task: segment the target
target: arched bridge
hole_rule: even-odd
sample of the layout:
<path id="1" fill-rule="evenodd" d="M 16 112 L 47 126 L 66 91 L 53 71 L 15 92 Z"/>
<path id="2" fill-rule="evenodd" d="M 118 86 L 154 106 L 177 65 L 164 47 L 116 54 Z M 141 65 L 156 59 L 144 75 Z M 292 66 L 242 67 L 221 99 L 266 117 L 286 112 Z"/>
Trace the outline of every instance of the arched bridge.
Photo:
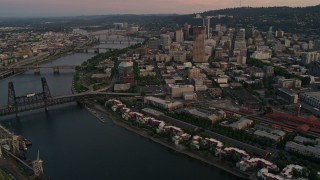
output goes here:
<path id="1" fill-rule="evenodd" d="M 45 78 L 41 78 L 42 86 L 42 92 L 34 93 L 30 93 L 26 95 L 22 96 L 16 96 L 13 83 L 9 81 L 8 88 L 8 102 L 7 106 L 0 107 L 0 116 L 15 114 L 18 118 L 21 112 L 44 108 L 47 112 L 49 106 L 51 106 L 68 103 L 76 101 L 81 101 L 88 98 L 99 96 L 140 96 L 140 93 L 127 93 L 105 92 L 96 92 L 94 91 L 67 95 L 59 96 L 52 96 L 46 80 Z M 152 96 L 164 96 L 163 92 L 158 94 L 152 94 Z"/>

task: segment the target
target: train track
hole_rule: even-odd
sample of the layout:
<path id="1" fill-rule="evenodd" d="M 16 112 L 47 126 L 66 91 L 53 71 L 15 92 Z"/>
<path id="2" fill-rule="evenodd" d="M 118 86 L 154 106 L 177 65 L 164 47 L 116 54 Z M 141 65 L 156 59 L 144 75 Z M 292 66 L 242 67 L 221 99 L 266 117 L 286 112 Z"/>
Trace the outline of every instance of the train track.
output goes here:
<path id="1" fill-rule="evenodd" d="M 288 124 L 284 123 L 286 122 L 279 122 L 279 121 L 267 118 L 260 117 L 254 116 L 252 116 L 247 118 L 253 120 L 260 122 L 270 124 L 275 127 L 285 128 L 283 129 L 289 132 L 292 132 L 297 131 L 299 126 L 303 125 L 304 124 L 297 123 L 293 121 L 289 121 L 292 123 Z M 309 131 L 305 132 L 307 134 L 314 136 L 320 137 L 320 131 L 318 131 L 314 128 L 310 128 Z M 236 111 L 228 110 L 230 109 L 220 108 L 221 109 L 225 111 L 226 111 L 238 114 L 243 115 L 243 116 L 248 115 L 248 114 Z"/>

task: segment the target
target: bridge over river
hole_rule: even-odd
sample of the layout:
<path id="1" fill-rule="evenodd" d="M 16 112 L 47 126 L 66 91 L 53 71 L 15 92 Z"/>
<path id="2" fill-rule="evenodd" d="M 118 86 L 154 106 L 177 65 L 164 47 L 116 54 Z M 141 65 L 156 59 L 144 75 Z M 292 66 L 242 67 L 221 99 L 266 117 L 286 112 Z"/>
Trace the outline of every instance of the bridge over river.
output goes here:
<path id="1" fill-rule="evenodd" d="M 42 92 L 32 93 L 27 94 L 23 96 L 16 96 L 13 83 L 9 81 L 8 88 L 8 102 L 7 106 L 0 107 L 0 116 L 4 116 L 14 114 L 19 117 L 21 112 L 44 108 L 47 112 L 49 106 L 51 106 L 68 103 L 73 102 L 80 102 L 86 99 L 98 96 L 116 97 L 123 96 L 129 97 L 140 96 L 140 93 L 128 93 L 106 92 L 102 92 L 92 91 L 74 94 L 58 96 L 52 96 L 46 80 L 45 78 L 41 78 L 42 86 Z M 146 95 L 159 96 L 164 96 L 163 92 L 158 94 L 148 94 Z"/>

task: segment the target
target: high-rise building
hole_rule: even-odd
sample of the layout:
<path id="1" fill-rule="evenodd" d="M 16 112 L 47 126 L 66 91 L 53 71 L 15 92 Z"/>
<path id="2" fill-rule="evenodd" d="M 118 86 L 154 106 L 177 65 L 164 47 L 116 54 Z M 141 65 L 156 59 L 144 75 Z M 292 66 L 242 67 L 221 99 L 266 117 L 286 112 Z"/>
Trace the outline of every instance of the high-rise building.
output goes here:
<path id="1" fill-rule="evenodd" d="M 207 62 L 207 60 L 205 56 L 205 27 L 201 26 L 197 26 L 193 27 L 194 34 L 193 49 L 193 62 L 199 62 L 197 63 Z"/>
<path id="2" fill-rule="evenodd" d="M 183 32 L 184 38 L 185 40 L 189 39 L 189 31 L 191 26 L 190 25 L 186 23 L 185 25 L 184 23 Z"/>
<path id="3" fill-rule="evenodd" d="M 160 38 L 161 40 L 161 44 L 163 45 L 163 49 L 165 50 L 169 50 L 171 45 L 171 39 L 170 35 L 166 34 L 162 34 Z"/>
<path id="4" fill-rule="evenodd" d="M 272 40 L 273 38 L 273 32 L 272 27 L 269 27 L 269 31 L 267 33 L 267 40 Z"/>
<path id="5" fill-rule="evenodd" d="M 177 30 L 175 36 L 176 42 L 179 43 L 183 43 L 184 41 L 184 34 L 182 30 Z"/>
<path id="6" fill-rule="evenodd" d="M 221 24 L 217 24 L 215 30 L 219 32 L 220 30 L 221 32 Z"/>
<path id="7" fill-rule="evenodd" d="M 208 16 L 204 19 L 208 20 L 206 22 L 206 30 L 207 31 L 206 34 L 207 32 L 206 37 L 208 40 L 211 36 L 211 28 L 210 23 L 212 16 Z"/>
<path id="8" fill-rule="evenodd" d="M 238 33 L 236 37 L 236 40 L 239 41 L 245 41 L 245 29 L 241 28 Z"/>

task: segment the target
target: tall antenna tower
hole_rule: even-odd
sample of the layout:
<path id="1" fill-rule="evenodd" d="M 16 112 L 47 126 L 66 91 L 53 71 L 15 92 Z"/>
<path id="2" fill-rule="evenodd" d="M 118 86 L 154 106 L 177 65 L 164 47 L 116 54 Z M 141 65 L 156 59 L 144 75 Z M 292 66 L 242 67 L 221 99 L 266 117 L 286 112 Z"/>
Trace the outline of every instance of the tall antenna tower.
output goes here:
<path id="1" fill-rule="evenodd" d="M 240 7 L 242 7 L 242 0 L 240 0 L 239 5 L 240 3 Z"/>

